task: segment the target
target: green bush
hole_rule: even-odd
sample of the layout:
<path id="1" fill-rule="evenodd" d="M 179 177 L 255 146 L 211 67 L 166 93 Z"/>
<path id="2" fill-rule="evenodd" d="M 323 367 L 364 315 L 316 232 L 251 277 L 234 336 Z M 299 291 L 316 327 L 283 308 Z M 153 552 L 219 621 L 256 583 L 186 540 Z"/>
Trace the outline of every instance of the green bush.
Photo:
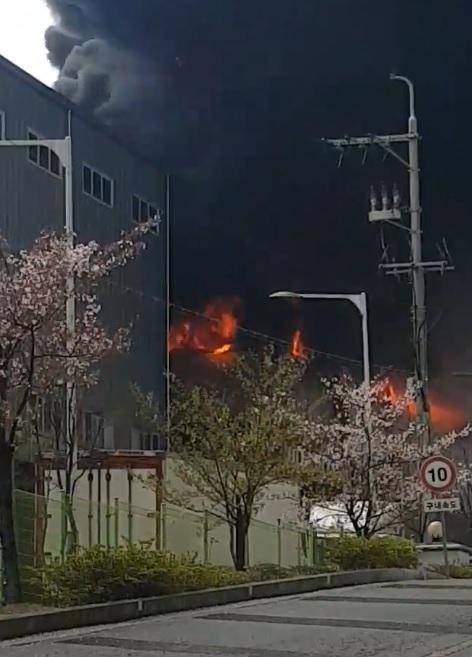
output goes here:
<path id="1" fill-rule="evenodd" d="M 107 549 L 100 546 L 84 549 L 70 556 L 64 563 L 54 562 L 32 572 L 32 584 L 36 595 L 44 604 L 60 607 L 89 604 L 119 600 L 162 595 L 179 592 L 221 587 L 247 582 L 247 575 L 237 572 L 230 568 L 196 563 L 189 557 L 177 557 L 171 554 L 154 551 L 149 544 L 140 544 Z"/>
<path id="2" fill-rule="evenodd" d="M 301 566 L 293 568 L 291 576 L 293 577 L 298 576 L 307 576 L 335 572 L 339 571 L 339 566 L 333 563 L 325 563 L 315 566 Z"/>
<path id="3" fill-rule="evenodd" d="M 472 567 L 464 564 L 450 564 L 448 567 L 448 573 L 449 577 L 456 579 L 472 579 Z M 434 566 L 434 571 L 439 573 L 446 576 L 446 570 L 445 566 Z"/>
<path id="4" fill-rule="evenodd" d="M 303 566 L 285 567 L 270 563 L 260 563 L 248 569 L 247 574 L 250 580 L 255 582 L 282 579 L 293 578 L 303 576 L 315 575 L 338 570 L 337 566 L 333 564 L 328 564 L 316 566 L 311 566 L 307 565 Z"/>
<path id="5" fill-rule="evenodd" d="M 416 548 L 412 542 L 395 537 L 377 537 L 365 538 L 347 535 L 333 539 L 328 540 L 326 550 L 326 557 L 328 562 L 338 565 L 341 570 L 371 569 L 382 568 L 415 568 L 418 563 L 418 556 Z"/>
<path id="6" fill-rule="evenodd" d="M 247 569 L 247 575 L 251 581 L 264 581 L 282 579 L 287 578 L 292 576 L 290 569 L 270 563 L 261 563 Z"/>

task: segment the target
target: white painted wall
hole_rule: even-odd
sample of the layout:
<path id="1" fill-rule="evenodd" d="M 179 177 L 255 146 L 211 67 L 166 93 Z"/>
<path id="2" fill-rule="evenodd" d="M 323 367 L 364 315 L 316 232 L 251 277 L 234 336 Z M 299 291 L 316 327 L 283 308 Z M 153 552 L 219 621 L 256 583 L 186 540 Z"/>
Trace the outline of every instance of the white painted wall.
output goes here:
<path id="1" fill-rule="evenodd" d="M 142 484 L 153 471 L 140 470 L 133 472 L 131 487 L 131 506 L 129 502 L 129 489 L 128 474 L 126 470 L 112 470 L 109 485 L 109 506 L 107 506 L 107 492 L 106 471 L 94 471 L 92 485 L 92 504 L 89 503 L 89 483 L 86 472 L 78 482 L 74 499 L 75 518 L 78 526 L 80 544 L 85 546 L 99 542 L 105 545 L 123 544 L 128 540 L 155 540 L 157 528 L 155 491 Z M 203 560 L 205 552 L 211 562 L 223 565 L 232 564 L 229 548 L 229 530 L 226 522 L 211 515 L 211 505 L 208 501 L 193 494 L 191 505 L 201 511 L 192 511 L 165 503 L 160 527 L 165 548 L 177 554 L 192 554 Z M 267 491 L 266 500 L 253 522 L 249 538 L 249 558 L 251 563 L 280 561 L 285 565 L 297 565 L 299 558 L 299 536 L 297 530 L 285 527 L 297 519 L 297 492 L 295 487 L 286 485 L 274 485 Z M 49 517 L 45 546 L 46 551 L 55 556 L 60 555 L 61 533 L 61 495 L 55 480 L 56 476 L 53 472 L 48 508 Z M 192 494 L 177 474 L 178 463 L 177 458 L 170 456 L 165 465 L 165 474 L 168 487 L 183 495 Z M 99 499 L 99 479 L 101 483 L 101 496 Z M 281 524 L 280 530 L 276 524 L 280 518 Z"/>

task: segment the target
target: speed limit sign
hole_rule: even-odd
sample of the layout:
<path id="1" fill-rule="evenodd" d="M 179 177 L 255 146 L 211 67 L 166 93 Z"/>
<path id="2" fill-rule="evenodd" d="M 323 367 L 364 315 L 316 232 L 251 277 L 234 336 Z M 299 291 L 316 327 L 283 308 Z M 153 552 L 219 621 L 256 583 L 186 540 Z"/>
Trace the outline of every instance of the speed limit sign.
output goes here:
<path id="1" fill-rule="evenodd" d="M 423 461 L 420 466 L 419 475 L 420 482 L 430 491 L 439 493 L 448 491 L 452 489 L 456 483 L 457 475 L 455 464 L 449 459 L 443 456 L 430 456 Z"/>

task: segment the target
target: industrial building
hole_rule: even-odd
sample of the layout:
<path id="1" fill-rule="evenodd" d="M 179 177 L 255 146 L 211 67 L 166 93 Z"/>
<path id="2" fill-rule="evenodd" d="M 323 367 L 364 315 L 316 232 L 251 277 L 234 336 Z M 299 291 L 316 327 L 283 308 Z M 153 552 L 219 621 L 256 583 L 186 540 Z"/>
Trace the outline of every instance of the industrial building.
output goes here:
<path id="1" fill-rule="evenodd" d="M 163 396 L 166 355 L 166 306 L 168 237 L 166 229 L 167 179 L 154 163 L 131 148 L 82 110 L 5 59 L 0 57 L 0 153 L 0 233 L 13 248 L 26 248 L 43 229 L 62 230 L 65 218 L 65 180 L 64 169 L 56 153 L 43 145 L 34 145 L 35 140 L 71 138 L 72 156 L 72 210 L 74 231 L 81 242 L 92 240 L 105 243 L 115 240 L 121 231 L 158 214 L 163 220 L 158 231 L 147 238 L 147 249 L 139 259 L 117 272 L 108 286 L 103 303 L 106 321 L 118 326 L 131 325 L 132 352 L 111 365 L 105 381 L 91 397 L 84 414 L 84 433 L 97 433 L 96 448 L 106 450 L 162 450 L 161 437 L 141 432 L 123 417 L 131 383 L 136 381 L 144 390 L 152 391 L 159 397 Z M 7 146 L 10 140 L 31 140 L 32 146 Z"/>

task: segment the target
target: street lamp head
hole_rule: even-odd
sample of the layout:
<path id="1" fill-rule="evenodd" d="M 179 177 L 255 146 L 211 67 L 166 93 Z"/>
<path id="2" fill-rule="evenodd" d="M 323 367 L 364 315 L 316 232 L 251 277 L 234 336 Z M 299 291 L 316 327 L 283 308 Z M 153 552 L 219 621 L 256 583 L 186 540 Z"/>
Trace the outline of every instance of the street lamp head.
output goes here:
<path id="1" fill-rule="evenodd" d="M 301 296 L 298 294 L 293 292 L 287 291 L 276 291 L 278 292 L 274 292 L 269 295 L 269 298 L 295 298 Z"/>

